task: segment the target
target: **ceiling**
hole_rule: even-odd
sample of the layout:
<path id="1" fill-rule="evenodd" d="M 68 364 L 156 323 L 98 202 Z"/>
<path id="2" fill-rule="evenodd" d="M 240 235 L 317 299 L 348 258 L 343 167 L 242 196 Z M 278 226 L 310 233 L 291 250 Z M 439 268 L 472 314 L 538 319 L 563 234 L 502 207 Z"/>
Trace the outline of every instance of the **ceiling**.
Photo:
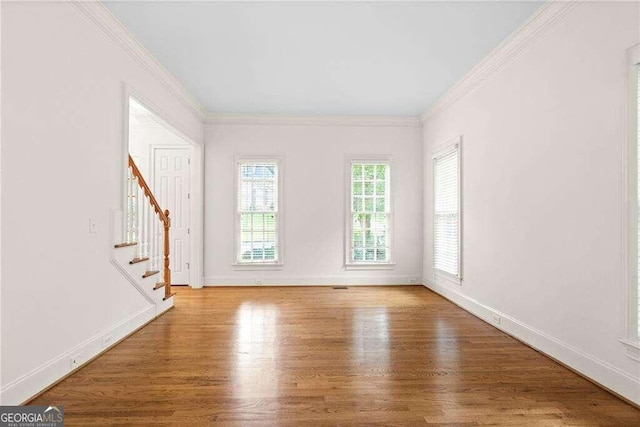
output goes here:
<path id="1" fill-rule="evenodd" d="M 423 113 L 467 72 L 541 6 L 542 2 L 274 2 L 135 1 L 119 2 L 105 1 L 106 6 L 170 72 L 174 74 L 209 112 L 249 114 L 326 115 L 418 115 Z"/>

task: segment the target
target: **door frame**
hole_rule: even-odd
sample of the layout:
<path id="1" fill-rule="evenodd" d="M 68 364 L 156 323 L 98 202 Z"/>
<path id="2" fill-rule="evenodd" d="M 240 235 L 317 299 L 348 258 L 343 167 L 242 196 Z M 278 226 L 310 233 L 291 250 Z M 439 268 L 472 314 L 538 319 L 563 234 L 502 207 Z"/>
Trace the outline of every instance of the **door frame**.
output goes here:
<path id="1" fill-rule="evenodd" d="M 129 142 L 129 99 L 133 98 L 158 118 L 158 123 L 184 140 L 190 150 L 191 167 L 190 172 L 191 201 L 190 206 L 190 227 L 193 238 L 190 239 L 190 262 L 189 285 L 193 288 L 203 288 L 203 269 L 204 235 L 203 231 L 204 217 L 204 142 L 199 144 L 185 134 L 168 120 L 166 115 L 143 95 L 129 84 L 123 81 L 121 102 L 122 108 L 122 135 L 121 170 L 120 174 L 121 180 L 120 209 L 122 213 L 126 209 Z M 124 226 L 121 230 L 124 234 Z"/>
<path id="2" fill-rule="evenodd" d="M 189 201 L 189 262 L 189 286 L 194 281 L 192 265 L 193 267 L 192 255 L 197 249 L 194 241 L 198 239 L 191 238 L 194 236 L 191 232 L 193 229 L 192 225 L 197 218 L 194 218 L 193 187 L 192 182 L 196 180 L 197 178 L 194 173 L 194 168 L 192 167 L 193 147 L 187 144 L 183 145 L 173 144 L 168 145 L 158 144 L 150 144 L 149 148 L 150 178 L 150 183 L 149 184 L 154 194 L 156 194 L 155 183 L 155 165 L 156 149 L 175 149 L 188 150 L 189 158 L 189 192 L 190 196 Z"/>

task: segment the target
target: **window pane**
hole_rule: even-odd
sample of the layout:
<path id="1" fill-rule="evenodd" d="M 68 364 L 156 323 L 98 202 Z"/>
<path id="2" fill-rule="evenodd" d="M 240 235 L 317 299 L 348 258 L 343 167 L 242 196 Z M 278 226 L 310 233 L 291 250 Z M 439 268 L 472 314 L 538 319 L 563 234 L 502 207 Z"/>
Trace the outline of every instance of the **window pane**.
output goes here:
<path id="1" fill-rule="evenodd" d="M 386 256 L 387 252 L 386 249 L 376 249 L 376 260 L 379 261 L 385 261 L 387 260 Z"/>
<path id="2" fill-rule="evenodd" d="M 360 197 L 354 197 L 353 200 L 353 211 L 356 212 L 361 212 L 363 209 L 363 199 Z"/>
<path id="3" fill-rule="evenodd" d="M 368 212 L 373 212 L 373 205 L 374 207 L 373 198 L 371 197 L 367 197 L 363 200 L 365 200 L 365 211 Z"/>
<path id="4" fill-rule="evenodd" d="M 364 245 L 363 232 L 360 230 L 355 230 L 353 234 L 353 246 L 356 247 L 363 247 Z"/>
<path id="5" fill-rule="evenodd" d="M 252 217 L 252 226 L 253 230 L 263 230 L 264 226 L 264 215 L 262 214 L 253 214 Z"/>
<path id="6" fill-rule="evenodd" d="M 377 198 L 376 201 L 376 212 L 384 212 L 385 210 L 385 199 L 383 198 Z"/>
<path id="7" fill-rule="evenodd" d="M 356 261 L 363 261 L 364 259 L 364 250 L 362 249 L 354 249 L 353 254 L 353 260 Z"/>
<path id="8" fill-rule="evenodd" d="M 375 166 L 370 164 L 368 164 L 364 166 L 364 178 L 368 180 L 373 180 L 375 176 Z"/>
<path id="9" fill-rule="evenodd" d="M 376 178 L 379 180 L 385 180 L 386 178 L 386 165 L 377 165 L 376 168 Z"/>
<path id="10" fill-rule="evenodd" d="M 365 239 L 365 247 L 370 248 L 374 246 L 374 235 L 372 231 L 371 230 L 367 230 L 366 232 Z"/>
<path id="11" fill-rule="evenodd" d="M 356 182 L 354 182 L 353 185 L 352 194 L 355 195 L 362 195 L 363 193 L 363 183 L 360 181 Z"/>
<path id="12" fill-rule="evenodd" d="M 365 195 L 373 195 L 374 193 L 374 183 L 369 181 L 364 183 Z"/>
<path id="13" fill-rule="evenodd" d="M 352 178 L 355 180 L 361 180 L 362 178 L 362 169 L 363 171 L 362 165 L 357 164 L 353 164 L 355 165 L 352 165 Z"/>
<path id="14" fill-rule="evenodd" d="M 376 184 L 376 195 L 383 196 L 385 195 L 386 190 L 386 186 L 385 182 L 381 182 L 379 180 Z"/>
<path id="15" fill-rule="evenodd" d="M 365 252 L 365 260 L 368 261 L 374 261 L 374 249 L 366 249 Z"/>
<path id="16" fill-rule="evenodd" d="M 264 229 L 267 230 L 275 231 L 276 229 L 276 216 L 272 214 L 266 214 L 264 218 Z"/>

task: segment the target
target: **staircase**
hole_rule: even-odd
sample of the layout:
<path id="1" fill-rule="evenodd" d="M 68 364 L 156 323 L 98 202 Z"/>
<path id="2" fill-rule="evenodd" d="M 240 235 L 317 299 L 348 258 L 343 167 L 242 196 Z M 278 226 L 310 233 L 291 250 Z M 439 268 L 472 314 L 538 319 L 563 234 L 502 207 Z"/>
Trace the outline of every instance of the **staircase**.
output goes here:
<path id="1" fill-rule="evenodd" d="M 170 242 L 169 237 L 171 222 L 168 210 L 162 210 L 131 156 L 128 157 L 127 195 L 127 201 L 124 212 L 118 212 L 114 221 L 114 230 L 120 228 L 124 231 L 118 243 L 114 244 L 111 254 L 111 262 L 137 289 L 149 302 L 156 305 L 156 315 L 160 314 L 173 306 L 173 297 L 176 293 L 171 290 L 171 276 L 169 254 Z M 114 233 L 117 237 L 121 233 Z"/>

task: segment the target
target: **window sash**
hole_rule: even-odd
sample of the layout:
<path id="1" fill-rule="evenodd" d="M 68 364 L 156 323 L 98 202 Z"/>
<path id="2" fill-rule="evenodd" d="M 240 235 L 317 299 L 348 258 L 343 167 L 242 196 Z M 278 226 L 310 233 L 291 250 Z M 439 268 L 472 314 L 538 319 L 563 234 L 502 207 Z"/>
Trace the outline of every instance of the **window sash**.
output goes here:
<path id="1" fill-rule="evenodd" d="M 460 159 L 459 142 L 435 154 L 433 159 L 434 191 L 433 211 L 434 269 L 461 278 L 461 217 L 460 208 L 461 204 L 460 171 Z"/>
<path id="2" fill-rule="evenodd" d="M 349 189 L 349 200 L 350 210 L 348 256 L 349 264 L 389 264 L 391 260 L 391 238 L 390 234 L 391 214 L 390 165 L 388 161 L 375 160 L 365 161 L 358 161 L 354 160 L 349 163 L 350 184 Z"/>
<path id="3" fill-rule="evenodd" d="M 279 162 L 271 160 L 248 160 L 237 162 L 236 211 L 236 250 L 235 259 L 237 264 L 274 264 L 280 261 L 279 239 L 280 221 L 279 207 L 280 199 L 280 173 Z"/>
<path id="4" fill-rule="evenodd" d="M 634 100 L 633 101 L 635 125 L 633 131 L 635 138 L 634 144 L 635 154 L 635 192 L 635 234 L 632 238 L 635 244 L 634 246 L 636 259 L 635 262 L 635 281 L 634 285 L 635 289 L 631 292 L 634 297 L 631 322 L 634 322 L 635 334 L 635 338 L 640 342 L 640 245 L 640 64 L 636 63 L 633 72 L 633 82 L 635 86 L 633 89 Z"/>

